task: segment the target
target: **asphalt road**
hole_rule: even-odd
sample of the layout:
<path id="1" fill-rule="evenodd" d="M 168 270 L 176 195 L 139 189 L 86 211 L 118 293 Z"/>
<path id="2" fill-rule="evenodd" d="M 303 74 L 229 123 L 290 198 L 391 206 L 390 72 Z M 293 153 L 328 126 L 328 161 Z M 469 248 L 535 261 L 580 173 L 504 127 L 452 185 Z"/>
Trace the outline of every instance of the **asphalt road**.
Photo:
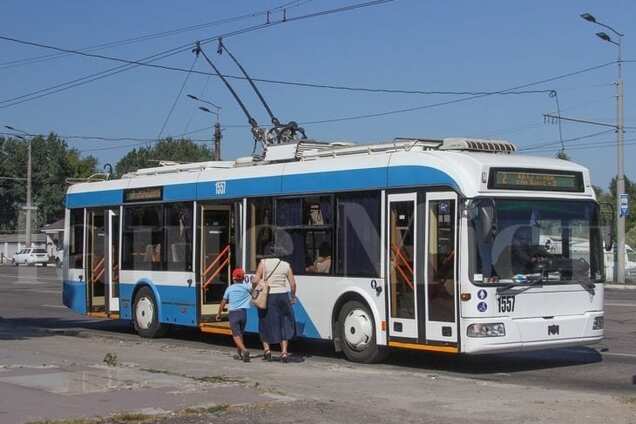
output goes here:
<path id="1" fill-rule="evenodd" d="M 521 353 L 455 357 L 409 352 L 395 352 L 386 364 L 373 365 L 382 369 L 391 369 L 435 372 L 442 375 L 550 388 L 572 389 L 595 393 L 601 392 L 622 395 L 633 395 L 636 391 L 636 290 L 620 289 L 606 289 L 605 342 L 595 346 Z M 0 322 L 17 326 L 67 330 L 68 334 L 77 329 L 123 340 L 138 340 L 127 322 L 91 319 L 75 314 L 61 305 L 61 286 L 58 269 L 50 268 L 35 268 L 0 266 Z M 201 349 L 211 345 L 217 348 L 231 349 L 231 340 L 225 337 L 204 335 L 192 330 L 180 329 L 170 333 L 167 340 L 183 345 Z M 332 352 L 330 343 L 295 342 L 292 347 L 293 351 L 314 361 L 330 364 L 343 364 L 345 360 Z M 258 346 L 256 338 L 249 341 L 254 349 Z"/>

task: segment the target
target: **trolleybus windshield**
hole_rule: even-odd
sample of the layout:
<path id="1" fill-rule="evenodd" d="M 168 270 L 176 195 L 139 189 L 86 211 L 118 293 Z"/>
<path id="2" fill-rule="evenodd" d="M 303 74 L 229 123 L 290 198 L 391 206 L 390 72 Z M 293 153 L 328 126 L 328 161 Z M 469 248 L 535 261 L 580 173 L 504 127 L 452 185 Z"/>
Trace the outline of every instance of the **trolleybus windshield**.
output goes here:
<path id="1" fill-rule="evenodd" d="M 598 217 L 598 205 L 593 202 L 554 200 L 498 200 L 488 201 L 489 207 L 485 208 L 479 206 L 483 201 L 478 200 L 471 216 L 471 237 L 472 255 L 471 278 L 476 283 L 504 283 L 533 284 L 540 280 L 543 283 L 554 283 L 592 281 L 603 281 L 602 247 Z"/>

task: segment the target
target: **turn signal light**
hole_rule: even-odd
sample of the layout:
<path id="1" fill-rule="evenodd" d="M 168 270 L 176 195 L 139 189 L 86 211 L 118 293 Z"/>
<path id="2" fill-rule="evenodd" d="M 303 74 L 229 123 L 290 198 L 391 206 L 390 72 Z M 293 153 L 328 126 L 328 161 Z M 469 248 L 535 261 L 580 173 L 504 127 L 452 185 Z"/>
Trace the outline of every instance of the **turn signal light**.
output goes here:
<path id="1" fill-rule="evenodd" d="M 464 301 L 469 301 L 471 298 L 471 293 L 461 293 L 460 296 L 461 300 Z"/>

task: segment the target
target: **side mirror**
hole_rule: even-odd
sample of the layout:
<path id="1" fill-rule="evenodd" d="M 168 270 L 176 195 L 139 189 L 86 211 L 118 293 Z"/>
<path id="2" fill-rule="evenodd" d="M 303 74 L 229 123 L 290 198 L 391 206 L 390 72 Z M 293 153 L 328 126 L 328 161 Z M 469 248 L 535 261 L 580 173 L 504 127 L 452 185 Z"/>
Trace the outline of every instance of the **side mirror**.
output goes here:
<path id="1" fill-rule="evenodd" d="M 605 202 L 600 204 L 600 208 L 599 224 L 601 228 L 602 239 L 604 243 L 604 247 L 606 251 L 611 252 L 614 246 L 614 235 L 615 223 L 616 211 L 614 205 L 610 203 Z"/>
<path id="2" fill-rule="evenodd" d="M 495 201 L 492 199 L 481 199 L 477 204 L 478 216 L 479 218 L 478 223 L 478 230 L 480 233 L 482 240 L 486 240 L 493 239 L 497 231 L 496 212 Z"/>

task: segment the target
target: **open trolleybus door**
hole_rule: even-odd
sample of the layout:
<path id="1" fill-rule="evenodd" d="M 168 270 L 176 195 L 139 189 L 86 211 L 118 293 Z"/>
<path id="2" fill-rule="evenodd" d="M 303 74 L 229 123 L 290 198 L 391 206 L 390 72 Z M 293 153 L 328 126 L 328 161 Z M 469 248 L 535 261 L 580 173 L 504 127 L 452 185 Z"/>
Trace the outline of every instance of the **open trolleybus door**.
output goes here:
<path id="1" fill-rule="evenodd" d="M 90 313 L 105 313 L 107 310 L 106 282 L 107 276 L 107 257 L 106 253 L 108 251 L 105 222 L 105 209 L 89 209 L 87 212 L 87 245 L 85 265 L 85 269 L 87 288 L 87 311 Z"/>
<path id="2" fill-rule="evenodd" d="M 201 322 L 212 321 L 217 312 L 225 290 L 229 286 L 231 275 L 231 269 L 234 264 L 234 252 L 233 237 L 235 228 L 232 207 L 228 205 L 204 205 L 201 209 L 200 233 L 199 286 Z"/>
<path id="3" fill-rule="evenodd" d="M 120 242 L 121 238 L 120 227 L 120 208 L 107 210 L 108 221 L 107 225 L 108 231 L 108 237 L 106 241 L 106 249 L 107 253 L 106 258 L 108 274 L 107 278 L 108 294 L 108 310 L 111 312 L 119 312 L 119 288 L 120 256 Z"/>
<path id="4" fill-rule="evenodd" d="M 417 286 L 418 265 L 417 250 L 418 237 L 417 202 L 417 193 L 388 194 L 388 234 L 387 241 L 388 263 L 388 302 L 389 306 L 388 333 L 392 339 L 417 339 L 418 335 Z"/>
<path id="5" fill-rule="evenodd" d="M 453 192 L 427 192 L 426 196 L 425 221 L 426 228 L 425 233 L 425 251 L 426 259 L 419 262 L 425 265 L 425 332 L 427 341 L 454 344 L 458 343 L 457 300 L 457 195 Z"/>

